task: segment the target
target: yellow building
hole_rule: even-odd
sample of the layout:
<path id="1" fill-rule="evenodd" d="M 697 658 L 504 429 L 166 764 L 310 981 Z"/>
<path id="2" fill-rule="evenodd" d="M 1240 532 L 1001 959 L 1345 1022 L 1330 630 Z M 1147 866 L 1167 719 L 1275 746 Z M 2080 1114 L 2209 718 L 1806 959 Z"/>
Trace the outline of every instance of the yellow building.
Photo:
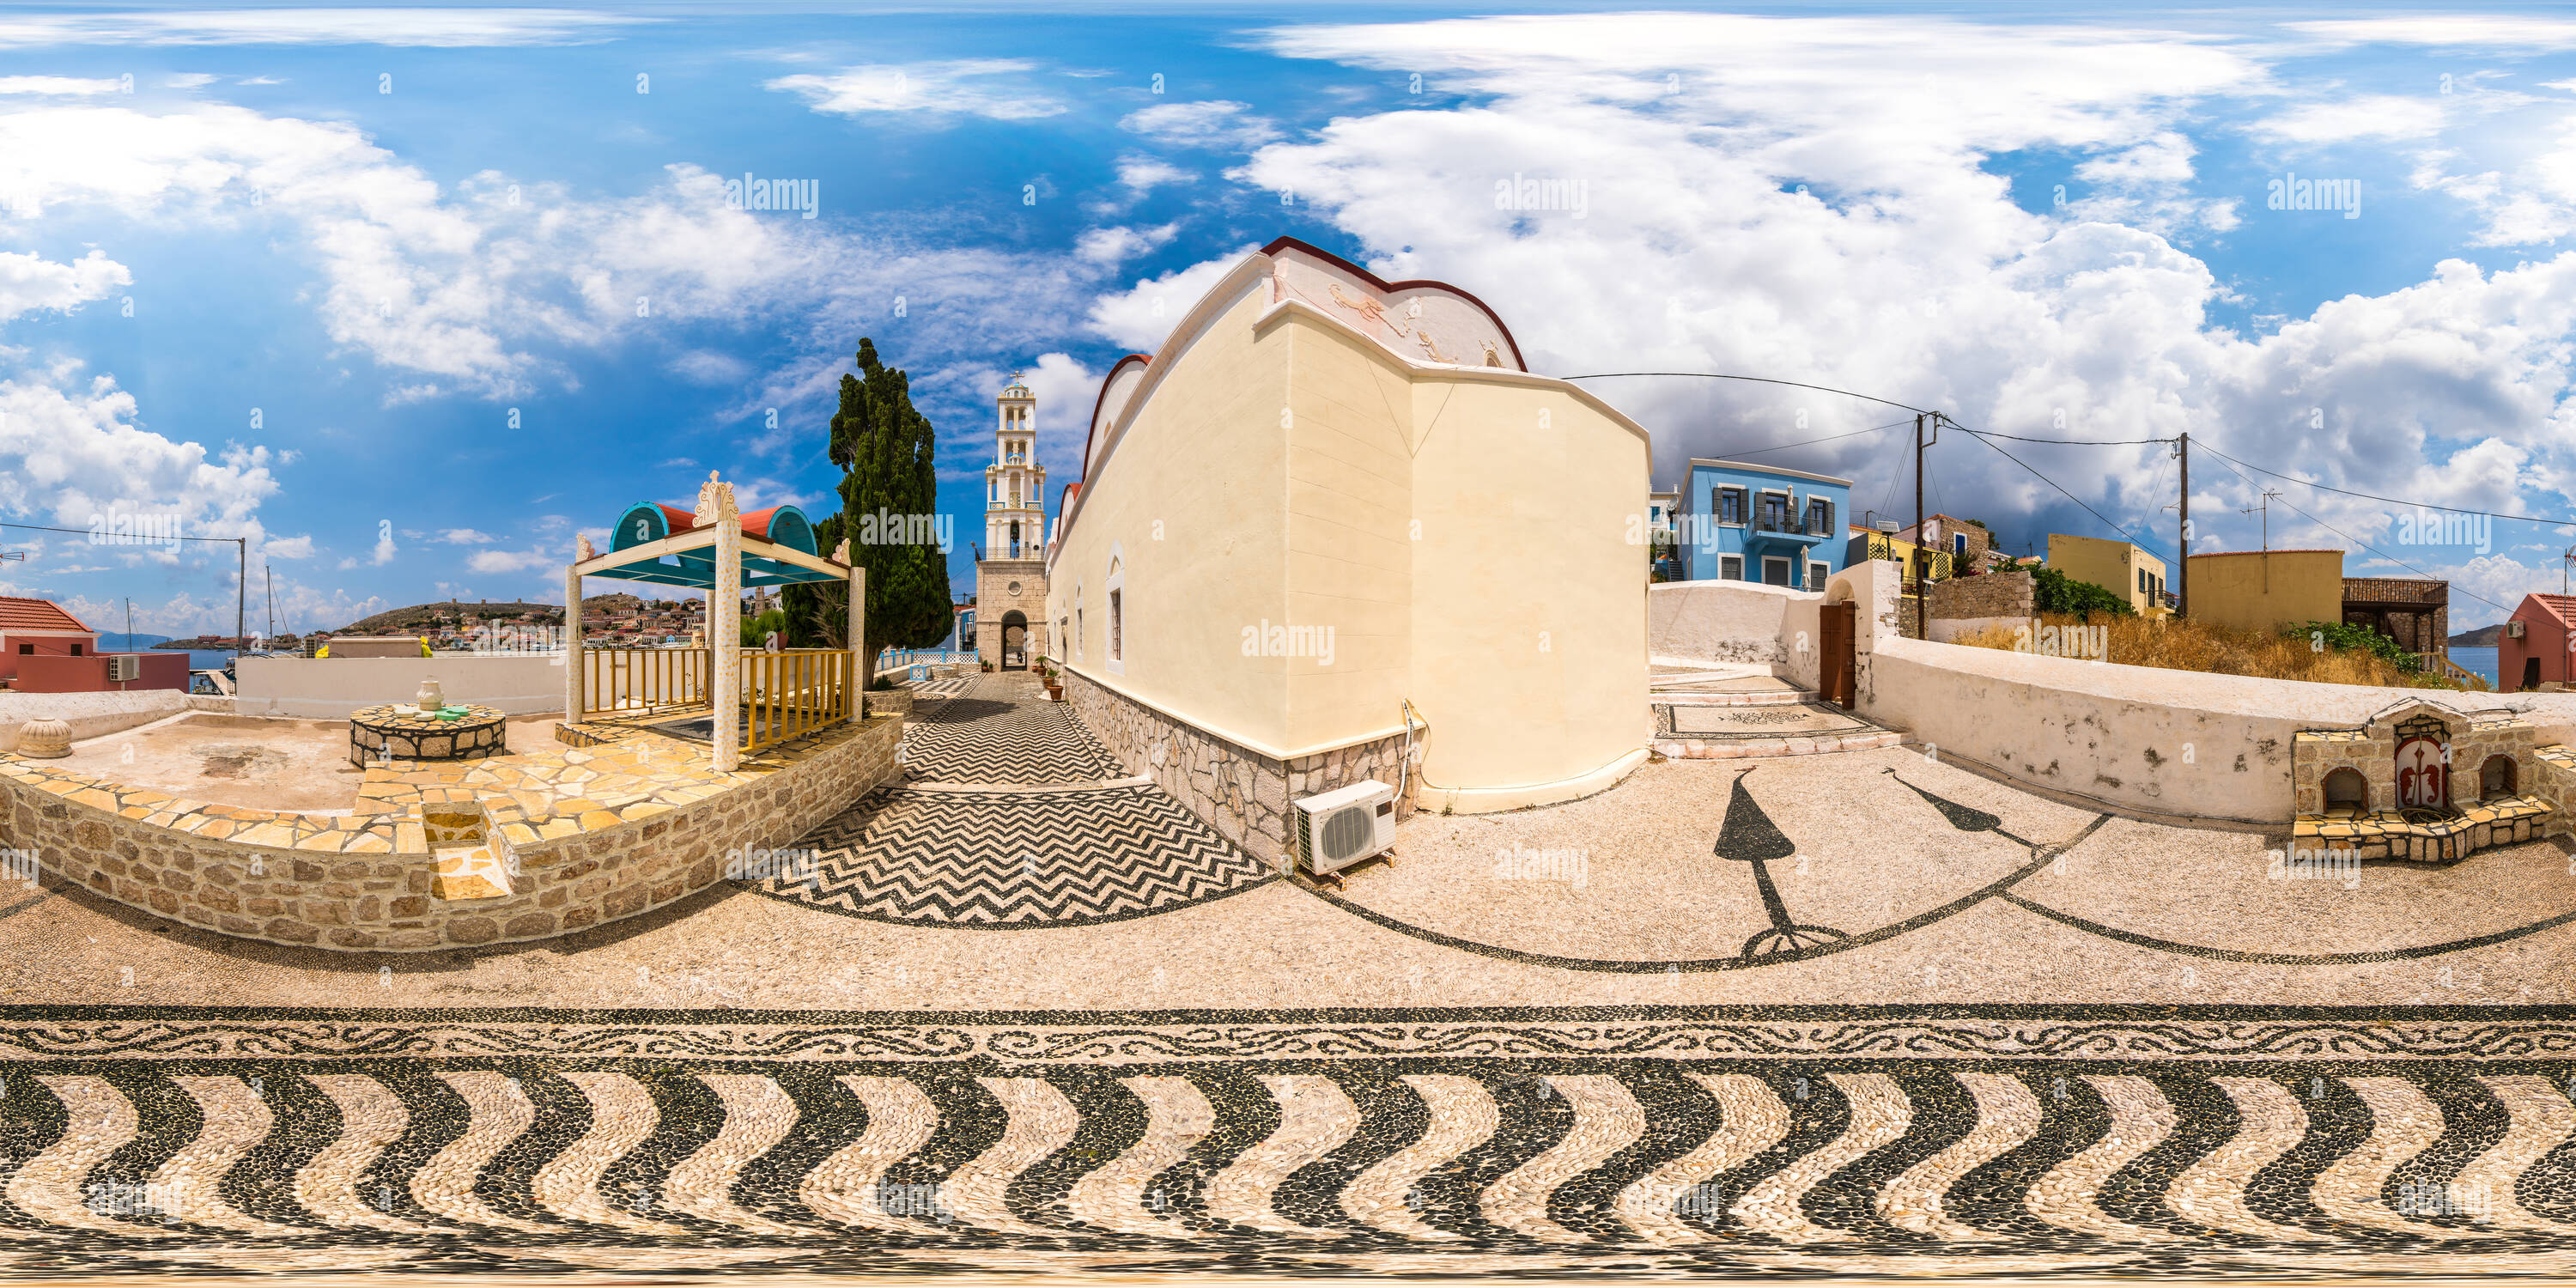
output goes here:
<path id="1" fill-rule="evenodd" d="M 2278 550 L 2194 555 L 2189 560 L 2188 610 L 2192 619 L 2241 629 L 2272 631 L 2283 625 L 2314 621 L 2331 623 L 2343 620 L 2344 592 L 2341 550 Z"/>
<path id="2" fill-rule="evenodd" d="M 1581 388 L 1525 371 L 1509 331 L 1479 300 L 1441 282 L 1388 283 L 1327 253 L 1285 238 L 1242 260 L 1181 318 L 1160 353 L 1123 358 L 1104 379 L 1075 489 L 1048 555 L 1048 620 L 1070 703 L 1107 746 L 1255 856 L 1275 857 L 1294 815 L 1287 802 L 1369 778 L 1405 788 L 1406 803 L 1468 813 L 1576 798 L 1612 785 L 1646 757 L 1646 580 L 1636 573 L 1647 543 L 1650 446 L 1647 431 Z"/>
<path id="3" fill-rule="evenodd" d="M 2050 533 L 2046 566 L 2074 580 L 2091 583 L 2126 599 L 2140 616 L 2152 618 L 2165 616 L 2164 598 L 2167 567 L 2161 559 L 2126 541 Z"/>

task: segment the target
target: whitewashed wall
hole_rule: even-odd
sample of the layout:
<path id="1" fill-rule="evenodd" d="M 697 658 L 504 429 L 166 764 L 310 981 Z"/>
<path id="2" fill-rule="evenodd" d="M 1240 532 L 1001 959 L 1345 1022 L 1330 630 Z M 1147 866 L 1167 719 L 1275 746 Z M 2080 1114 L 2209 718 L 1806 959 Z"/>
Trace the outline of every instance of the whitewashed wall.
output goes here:
<path id="1" fill-rule="evenodd" d="M 237 665 L 238 715 L 341 719 L 360 706 L 412 701 L 424 677 L 438 677 L 448 702 L 487 705 L 512 715 L 561 711 L 565 702 L 561 654 L 441 655 L 428 658 L 241 658 Z"/>

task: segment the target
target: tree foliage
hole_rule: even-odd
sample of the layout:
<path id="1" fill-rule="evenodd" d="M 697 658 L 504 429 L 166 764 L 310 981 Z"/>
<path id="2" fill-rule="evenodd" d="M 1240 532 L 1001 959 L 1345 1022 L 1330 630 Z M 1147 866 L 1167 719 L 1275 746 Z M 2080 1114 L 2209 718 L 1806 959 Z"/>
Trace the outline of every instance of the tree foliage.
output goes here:
<path id="1" fill-rule="evenodd" d="M 954 624 L 945 552 L 934 544 L 912 544 L 883 538 L 901 533 L 895 524 L 869 524 L 869 518 L 936 514 L 935 429 L 910 401 L 908 374 L 882 363 L 870 339 L 863 338 L 856 354 L 857 374 L 843 373 L 839 388 L 839 405 L 829 424 L 827 458 L 845 471 L 837 488 L 840 512 L 816 524 L 818 542 L 827 553 L 843 537 L 849 538 L 851 561 L 867 570 L 866 641 L 870 649 L 931 647 L 944 640 Z M 846 647 L 847 588 L 819 584 L 788 587 L 783 598 L 792 642 L 809 647 Z M 860 664 L 872 672 L 873 655 Z"/>
<path id="2" fill-rule="evenodd" d="M 2136 611 L 2126 598 L 2096 584 L 2071 578 L 2059 570 L 2041 566 L 2031 568 L 2034 578 L 2034 611 L 2043 614 L 2070 614 L 2088 622 L 2092 613 L 2100 613 L 2110 616 L 2132 616 Z"/>

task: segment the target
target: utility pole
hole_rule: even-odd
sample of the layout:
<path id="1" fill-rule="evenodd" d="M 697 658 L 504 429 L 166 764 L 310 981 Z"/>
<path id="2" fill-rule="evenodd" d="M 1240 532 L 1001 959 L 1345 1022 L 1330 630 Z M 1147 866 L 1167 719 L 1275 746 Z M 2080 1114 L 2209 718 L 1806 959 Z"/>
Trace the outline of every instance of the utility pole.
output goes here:
<path id="1" fill-rule="evenodd" d="M 2180 465 L 2180 500 L 2179 549 L 2181 565 L 2179 571 L 2176 617 L 2188 617 L 2188 576 L 2191 532 L 2188 506 L 2189 500 L 2189 436 L 2187 431 L 2180 434 L 2179 443 Z"/>
<path id="2" fill-rule="evenodd" d="M 1925 415 L 1918 412 L 1915 424 L 1915 512 L 1916 520 L 1912 553 L 1909 559 L 1914 568 L 1914 578 L 1917 592 L 1916 613 L 1916 638 L 1928 638 L 1928 587 L 1924 584 L 1928 566 L 1924 555 L 1923 468 L 1925 450 L 1924 431 Z"/>
<path id="3" fill-rule="evenodd" d="M 235 644 L 234 650 L 237 660 L 242 652 L 243 637 L 246 627 L 246 566 L 247 538 L 236 538 L 237 550 L 237 610 Z"/>
<path id="4" fill-rule="evenodd" d="M 124 646 L 120 651 L 127 652 L 138 651 L 134 643 L 131 612 L 132 602 L 131 597 L 125 597 L 125 616 L 127 629 L 125 633 Z"/>
<path id="5" fill-rule="evenodd" d="M 2261 495 L 2261 503 L 2259 508 L 2241 508 L 2240 513 L 2260 513 L 2262 517 L 2262 534 L 2264 593 L 2268 595 L 2269 590 L 2268 575 L 2268 500 L 2283 494 L 2276 491 L 2267 489 Z"/>

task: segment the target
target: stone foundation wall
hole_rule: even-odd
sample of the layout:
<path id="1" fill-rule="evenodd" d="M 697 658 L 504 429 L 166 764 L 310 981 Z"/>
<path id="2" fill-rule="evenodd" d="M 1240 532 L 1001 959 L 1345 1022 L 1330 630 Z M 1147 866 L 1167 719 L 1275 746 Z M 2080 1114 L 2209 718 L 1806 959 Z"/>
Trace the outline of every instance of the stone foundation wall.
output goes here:
<path id="1" fill-rule="evenodd" d="M 2033 616 L 2034 578 L 2026 569 L 2011 572 L 1983 574 L 1934 582 L 1930 592 L 1930 617 L 1936 623 L 1946 619 L 2026 618 Z"/>
<path id="2" fill-rule="evenodd" d="M 1069 667 L 1061 668 L 1066 703 L 1102 743 L 1132 771 L 1150 778 L 1231 843 L 1263 862 L 1279 865 L 1289 850 L 1292 820 L 1288 802 L 1373 778 L 1394 787 L 1402 779 L 1407 791 L 1397 802 L 1398 822 L 1411 815 L 1416 777 L 1399 774 L 1405 739 L 1400 735 L 1287 761 L 1271 757 L 1174 718 L 1112 690 Z"/>
<path id="3" fill-rule="evenodd" d="M 0 758 L 0 848 L 33 849 L 44 872 L 130 906 L 236 937 L 332 950 L 405 952 L 547 938 L 638 915 L 717 882 L 729 850 L 783 848 L 894 775 L 903 722 L 889 715 L 825 733 L 751 780 L 688 804 L 631 806 L 570 816 L 523 816 L 514 805 L 483 817 L 482 836 L 510 874 L 509 895 L 447 902 L 431 893 L 438 860 L 430 849 L 455 833 L 449 820 L 434 841 L 419 814 L 347 819 L 347 836 L 324 832 L 290 845 L 255 843 L 297 816 L 232 809 L 225 818 L 277 821 L 234 834 L 254 839 L 209 839 L 183 829 L 205 815 L 187 812 L 180 827 L 124 816 L 117 799 L 136 793 L 10 758 Z M 442 817 L 484 807 L 455 802 L 426 808 Z M 185 812 L 209 807 L 159 798 Z"/>

